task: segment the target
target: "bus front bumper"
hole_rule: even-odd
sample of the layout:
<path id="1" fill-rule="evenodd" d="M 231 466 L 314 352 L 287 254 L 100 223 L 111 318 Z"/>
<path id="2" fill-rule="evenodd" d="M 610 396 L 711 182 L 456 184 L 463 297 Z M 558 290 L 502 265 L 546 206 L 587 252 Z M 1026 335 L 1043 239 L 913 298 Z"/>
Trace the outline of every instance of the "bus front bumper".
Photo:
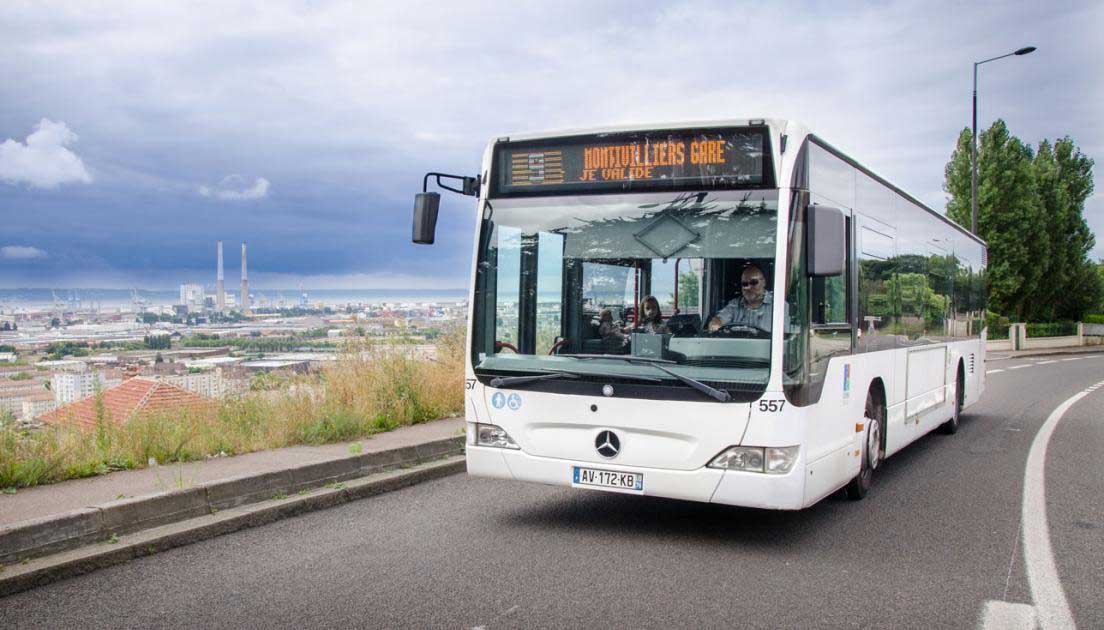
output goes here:
<path id="1" fill-rule="evenodd" d="M 573 483 L 574 467 L 642 474 L 644 478 L 642 492 L 586 487 L 600 491 L 623 492 L 702 502 L 709 502 L 738 506 L 786 510 L 795 510 L 804 507 L 803 466 L 798 465 L 786 475 L 773 475 L 707 468 L 686 471 L 678 470 L 628 467 L 605 463 L 595 463 L 531 456 L 519 450 L 473 446 L 469 444 L 466 448 L 467 472 L 473 476 L 496 478 L 572 487 L 581 487 Z"/>

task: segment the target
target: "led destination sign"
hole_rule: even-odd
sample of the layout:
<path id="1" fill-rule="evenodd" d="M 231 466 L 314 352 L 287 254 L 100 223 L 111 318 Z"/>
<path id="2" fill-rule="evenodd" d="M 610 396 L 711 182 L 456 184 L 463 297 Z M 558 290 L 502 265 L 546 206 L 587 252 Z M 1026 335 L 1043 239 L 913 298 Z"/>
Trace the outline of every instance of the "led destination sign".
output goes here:
<path id="1" fill-rule="evenodd" d="M 579 193 L 593 191 L 763 186 L 770 167 L 765 128 L 745 128 L 703 132 L 659 132 L 637 133 L 616 138 L 609 136 L 503 144 L 496 149 L 497 193 L 501 195 L 565 193 Z"/>

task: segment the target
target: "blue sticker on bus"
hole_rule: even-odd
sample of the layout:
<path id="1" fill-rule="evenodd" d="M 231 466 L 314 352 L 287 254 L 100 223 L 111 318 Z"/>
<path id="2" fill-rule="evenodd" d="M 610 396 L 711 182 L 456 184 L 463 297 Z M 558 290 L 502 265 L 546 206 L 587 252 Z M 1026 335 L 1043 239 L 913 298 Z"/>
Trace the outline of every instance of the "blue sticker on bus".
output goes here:
<path id="1" fill-rule="evenodd" d="M 507 401 L 507 405 L 511 410 L 516 411 L 521 407 L 522 401 L 521 397 L 517 393 L 513 393 L 509 395 Z"/>
<path id="2" fill-rule="evenodd" d="M 504 407 L 506 403 L 506 396 L 501 392 L 497 392 L 492 395 L 491 402 L 496 409 L 500 409 Z"/>
<path id="3" fill-rule="evenodd" d="M 846 396 L 850 391 L 850 364 L 844 364 L 843 369 L 843 391 Z"/>

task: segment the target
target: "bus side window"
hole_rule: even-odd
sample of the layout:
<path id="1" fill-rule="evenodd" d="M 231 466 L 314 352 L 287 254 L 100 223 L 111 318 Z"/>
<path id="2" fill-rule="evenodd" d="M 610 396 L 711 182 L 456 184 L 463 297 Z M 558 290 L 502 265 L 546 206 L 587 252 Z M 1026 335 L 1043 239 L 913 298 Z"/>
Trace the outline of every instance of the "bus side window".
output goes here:
<path id="1" fill-rule="evenodd" d="M 812 324 L 817 325 L 848 325 L 847 308 L 847 284 L 845 275 L 832 277 L 814 278 L 811 283 L 813 313 Z"/>
<path id="2" fill-rule="evenodd" d="M 857 252 L 858 274 L 857 298 L 858 302 L 858 351 L 864 352 L 894 348 L 897 342 L 892 330 L 895 319 L 893 292 L 895 285 L 894 238 L 861 223 L 858 232 L 859 247 Z M 878 225 L 879 229 L 889 232 L 890 228 Z"/>
<path id="3" fill-rule="evenodd" d="M 852 341 L 849 304 L 850 286 L 850 256 L 848 256 L 847 270 L 839 276 L 810 278 L 810 297 L 809 302 L 812 310 L 811 323 L 813 332 L 810 342 L 810 371 L 814 378 L 818 377 L 822 378 L 829 358 L 836 355 L 850 353 L 852 349 Z M 851 251 L 850 224 L 852 219 L 848 218 L 848 251 Z"/>

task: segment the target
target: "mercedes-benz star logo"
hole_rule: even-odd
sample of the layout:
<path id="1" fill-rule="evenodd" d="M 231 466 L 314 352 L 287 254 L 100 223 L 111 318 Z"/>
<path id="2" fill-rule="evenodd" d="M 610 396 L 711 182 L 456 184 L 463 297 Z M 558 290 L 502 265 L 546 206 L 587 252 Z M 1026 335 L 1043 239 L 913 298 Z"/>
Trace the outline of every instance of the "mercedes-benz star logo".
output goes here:
<path id="1" fill-rule="evenodd" d="M 597 435 L 595 442 L 596 450 L 602 456 L 608 458 L 613 458 L 617 456 L 620 450 L 620 440 L 616 434 L 608 430 L 604 430 Z"/>

